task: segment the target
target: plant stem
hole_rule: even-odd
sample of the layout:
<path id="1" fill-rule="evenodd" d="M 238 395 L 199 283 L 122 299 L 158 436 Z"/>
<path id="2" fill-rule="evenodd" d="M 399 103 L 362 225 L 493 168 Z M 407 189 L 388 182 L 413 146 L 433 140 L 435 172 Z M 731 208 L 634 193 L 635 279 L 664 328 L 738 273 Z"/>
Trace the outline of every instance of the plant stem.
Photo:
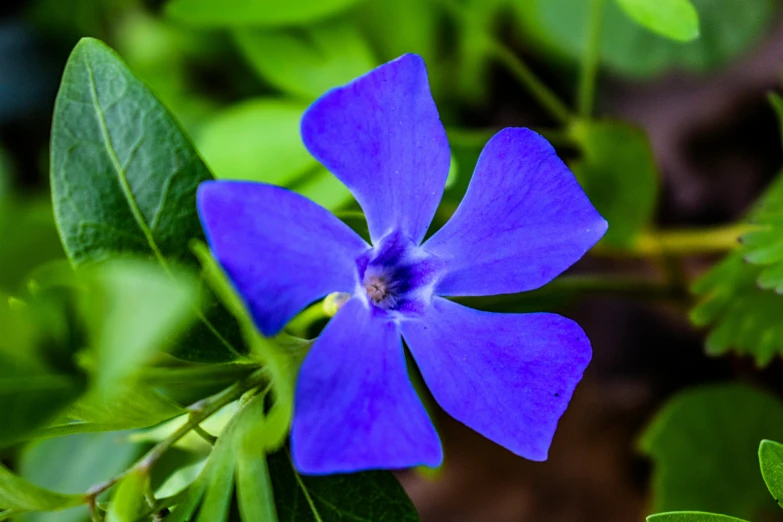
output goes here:
<path id="1" fill-rule="evenodd" d="M 578 91 L 578 111 L 580 116 L 585 119 L 590 118 L 592 113 L 597 74 L 601 45 L 601 34 L 605 0 L 591 0 L 587 32 L 587 41 L 583 58 Z"/>
<path id="2" fill-rule="evenodd" d="M 261 384 L 268 377 L 265 369 L 261 368 L 242 381 L 237 382 L 215 395 L 198 401 L 187 408 L 190 412 L 188 421 L 174 432 L 151 449 L 132 466 L 109 480 L 91 487 L 85 495 L 87 503 L 94 506 L 98 495 L 109 489 L 129 474 L 136 471 L 148 471 L 166 451 L 187 434 L 205 420 L 228 404 L 238 399 L 247 391 Z"/>
<path id="3" fill-rule="evenodd" d="M 595 255 L 611 257 L 642 257 L 679 256 L 699 254 L 719 253 L 731 250 L 738 246 L 740 236 L 756 228 L 751 225 L 742 223 L 711 228 L 648 232 L 642 233 L 631 247 L 627 249 L 618 249 L 599 245 L 590 252 Z"/>
<path id="4" fill-rule="evenodd" d="M 573 117 L 567 106 L 544 83 L 539 80 L 526 64 L 504 45 L 488 35 L 488 44 L 493 56 L 504 65 L 507 69 L 550 114 L 557 121 L 562 124 L 567 124 Z"/>

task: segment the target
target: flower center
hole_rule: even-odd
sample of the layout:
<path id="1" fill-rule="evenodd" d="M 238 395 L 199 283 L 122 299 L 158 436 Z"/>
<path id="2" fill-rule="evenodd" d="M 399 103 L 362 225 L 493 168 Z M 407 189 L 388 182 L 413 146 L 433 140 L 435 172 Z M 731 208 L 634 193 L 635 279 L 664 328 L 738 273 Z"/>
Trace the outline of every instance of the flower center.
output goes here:
<path id="1" fill-rule="evenodd" d="M 397 233 L 392 233 L 380 240 L 377 245 L 362 256 L 357 263 L 362 290 L 370 304 L 379 309 L 391 312 L 415 312 L 428 304 L 432 294 L 432 289 L 439 273 L 437 261 L 425 254 L 420 248 Z"/>
<path id="2" fill-rule="evenodd" d="M 389 309 L 393 308 L 397 301 L 397 297 L 394 286 L 400 286 L 389 280 L 384 275 L 365 275 L 363 286 L 371 303 L 383 309 Z"/>

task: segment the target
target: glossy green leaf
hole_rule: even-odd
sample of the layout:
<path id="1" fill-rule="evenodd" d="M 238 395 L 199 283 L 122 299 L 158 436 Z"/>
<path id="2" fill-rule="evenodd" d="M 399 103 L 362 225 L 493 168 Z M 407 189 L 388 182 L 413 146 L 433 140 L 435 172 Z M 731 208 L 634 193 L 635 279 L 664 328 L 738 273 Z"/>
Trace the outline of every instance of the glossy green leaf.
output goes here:
<path id="1" fill-rule="evenodd" d="M 674 40 L 685 42 L 695 39 L 699 34 L 699 27 L 698 14 L 690 0 L 616 0 L 620 6 L 630 18 L 650 30 Z"/>
<path id="2" fill-rule="evenodd" d="M 380 471 L 318 477 L 299 476 L 294 470 L 287 450 L 282 450 L 268 457 L 268 460 L 280 522 L 342 522 L 346 520 L 366 522 L 418 522 L 420 519 L 412 503 L 396 479 L 390 472 Z"/>
<path id="3" fill-rule="evenodd" d="M 51 147 L 51 185 L 56 220 L 68 258 L 77 266 L 119 255 L 133 255 L 153 258 L 167 267 L 171 262 L 194 263 L 187 246 L 190 239 L 203 237 L 195 206 L 197 184 L 212 177 L 170 114 L 107 46 L 94 39 L 83 39 L 76 46 L 67 63 L 55 106 Z M 212 306 L 174 351 L 182 357 L 204 360 L 225 359 L 236 353 L 239 339 L 236 324 L 221 308 Z"/>
<path id="4" fill-rule="evenodd" d="M 673 69 L 705 71 L 720 67 L 748 50 L 760 40 L 775 18 L 774 14 L 779 2 L 775 0 L 691 0 L 699 15 L 701 37 L 685 45 L 649 31 L 629 18 L 615 2 L 606 2 L 602 31 L 601 59 L 604 65 L 621 74 L 633 77 L 646 77 L 657 76 Z M 590 3 L 583 0 L 532 0 L 517 3 L 524 27 L 524 34 L 539 40 L 557 53 L 577 63 L 584 54 Z"/>
<path id="5" fill-rule="evenodd" d="M 769 496 L 758 469 L 756 457 L 759 441 L 765 438 L 781 438 L 783 434 L 783 406 L 777 398 L 764 392 L 739 384 L 705 386 L 688 390 L 677 395 L 666 404 L 647 428 L 640 441 L 640 449 L 653 460 L 654 468 L 652 483 L 653 500 L 651 511 L 693 510 L 722 513 L 744 518 L 755 518 L 771 508 L 777 510 Z"/>
<path id="6" fill-rule="evenodd" d="M 170 0 L 166 7 L 166 13 L 174 19 L 197 26 L 212 27 L 236 27 L 290 25 L 308 22 L 332 15 L 356 3 L 359 0 L 298 0 L 289 2 L 274 0 Z"/>
<path id="7" fill-rule="evenodd" d="M 573 165 L 574 173 L 594 205 L 609 223 L 609 228 L 604 238 L 604 242 L 617 247 L 626 247 L 633 243 L 636 236 L 652 219 L 658 192 L 658 173 L 649 143 L 644 131 L 621 122 L 607 121 L 578 123 L 572 130 L 574 137 L 582 149 L 583 158 Z"/>
<path id="8" fill-rule="evenodd" d="M 778 274 L 783 267 L 783 258 L 779 259 L 773 255 L 780 241 L 776 220 L 783 210 L 783 176 L 779 176 L 749 216 L 749 220 L 765 227 L 742 236 L 743 245 L 734 251 L 693 284 L 692 291 L 701 297 L 700 303 L 691 311 L 691 319 L 696 325 L 705 326 L 710 325 L 712 329 L 707 339 L 708 353 L 723 354 L 734 348 L 739 352 L 753 355 L 760 366 L 766 365 L 777 354 L 783 353 L 783 324 L 780 320 L 780 311 L 783 307 L 783 295 L 773 290 L 782 287 L 783 275 Z"/>
<path id="9" fill-rule="evenodd" d="M 339 208 L 353 199 L 347 188 L 312 157 L 302 143 L 299 127 L 302 114 L 307 107 L 307 103 L 262 98 L 243 102 L 220 113 L 203 125 L 198 141 L 199 150 L 217 177 L 221 179 L 235 179 L 265 182 L 288 187 L 331 209 Z"/>
<path id="10" fill-rule="evenodd" d="M 195 278 L 183 273 L 173 277 L 155 262 L 124 259 L 109 261 L 89 269 L 82 277 L 87 280 L 89 289 L 83 300 L 83 312 L 86 318 L 90 346 L 95 356 L 94 386 L 97 392 L 106 395 L 121 382 L 129 378 L 157 352 L 169 347 L 181 336 L 196 318 L 194 304 L 199 300 Z"/>
<path id="11" fill-rule="evenodd" d="M 54 492 L 35 485 L 13 473 L 0 464 L 0 510 L 10 510 L 16 513 L 31 511 L 54 511 L 73 507 L 85 503 L 83 495 L 68 495 Z"/>
<path id="12" fill-rule="evenodd" d="M 141 454 L 139 445 L 128 443 L 126 435 L 118 433 L 97 433 L 93 434 L 82 434 L 37 441 L 27 446 L 20 456 L 19 472 L 22 477 L 39 486 L 55 491 L 73 494 L 83 493 L 96 484 L 109 479 L 127 468 Z M 82 522 L 88 518 L 88 510 L 86 506 L 79 506 L 65 511 L 29 513 L 20 517 L 21 522 Z"/>
<path id="13" fill-rule="evenodd" d="M 147 511 L 148 507 L 144 494 L 148 487 L 149 481 L 149 477 L 146 472 L 138 471 L 134 471 L 125 476 L 115 487 L 112 498 L 107 511 L 106 522 L 136 522 Z"/>
<path id="14" fill-rule="evenodd" d="M 262 29 L 252 28 L 240 30 L 235 33 L 236 41 L 241 51 L 260 77 L 286 93 L 308 100 L 313 100 L 333 88 L 344 84 L 367 72 L 377 64 L 369 47 L 355 25 L 346 20 L 330 20 L 323 23 L 308 26 L 299 30 L 285 29 Z"/>
<path id="15" fill-rule="evenodd" d="M 724 515 L 690 511 L 692 512 L 681 511 L 683 512 L 674 512 L 657 514 L 647 517 L 647 522 L 746 522 L 744 520 Z"/>
<path id="16" fill-rule="evenodd" d="M 762 475 L 769 491 L 775 500 L 783 507 L 783 444 L 778 443 L 770 440 L 763 440 L 760 445 L 759 450 L 759 460 Z"/>

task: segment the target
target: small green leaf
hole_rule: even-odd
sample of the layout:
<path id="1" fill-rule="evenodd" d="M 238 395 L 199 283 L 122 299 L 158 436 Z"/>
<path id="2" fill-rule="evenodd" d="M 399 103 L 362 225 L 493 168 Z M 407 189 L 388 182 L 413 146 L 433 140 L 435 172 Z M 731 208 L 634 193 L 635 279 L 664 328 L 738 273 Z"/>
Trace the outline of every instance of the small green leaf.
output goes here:
<path id="1" fill-rule="evenodd" d="M 759 450 L 759 459 L 762 475 L 769 491 L 775 500 L 783 507 L 783 445 L 779 443 L 769 440 L 763 440 L 760 445 Z"/>
<path id="2" fill-rule="evenodd" d="M 262 98 L 243 102 L 221 112 L 203 125 L 198 142 L 199 150 L 218 178 L 248 180 L 270 183 L 290 188 L 331 209 L 339 208 L 353 199 L 346 187 L 315 160 L 305 148 L 300 135 L 300 119 L 307 107 L 305 103 Z"/>
<path id="3" fill-rule="evenodd" d="M 195 278 L 185 273 L 179 273 L 174 277 L 155 262 L 123 259 L 109 261 L 90 268 L 82 277 L 88 281 L 88 290 L 83 301 L 83 310 L 87 323 L 89 341 L 96 360 L 94 383 L 97 392 L 106 395 L 120 383 L 130 377 L 157 352 L 172 345 L 196 318 L 195 313 L 198 294 Z"/>
<path id="4" fill-rule="evenodd" d="M 144 495 L 149 486 L 149 477 L 147 473 L 138 470 L 130 473 L 123 478 L 116 486 L 107 512 L 106 522 L 136 522 L 147 511 L 148 505 Z"/>
<path id="5" fill-rule="evenodd" d="M 690 0 L 698 13 L 700 38 L 687 43 L 675 41 L 650 31 L 630 19 L 616 2 L 606 2 L 602 27 L 600 57 L 603 65 L 622 75 L 632 77 L 655 77 L 676 69 L 707 71 L 721 67 L 748 50 L 760 40 L 763 34 L 773 23 L 779 3 L 775 0 L 723 0 Z M 578 63 L 584 55 L 591 2 L 583 0 L 531 0 L 526 2 L 515 2 L 526 35 L 535 39 L 555 53 Z M 647 1 L 650 5 L 665 5 L 673 0 Z"/>
<path id="6" fill-rule="evenodd" d="M 17 513 L 31 511 L 52 511 L 70 508 L 85 503 L 86 499 L 81 495 L 69 495 L 58 493 L 39 487 L 16 475 L 0 464 L 0 509 L 7 509 Z"/>
<path id="7" fill-rule="evenodd" d="M 756 462 L 759 439 L 783 437 L 783 406 L 776 397 L 744 385 L 727 384 L 704 386 L 680 393 L 667 403 L 647 428 L 640 441 L 640 449 L 652 458 L 654 465 L 652 484 L 653 497 L 652 512 L 661 512 L 685 509 L 729 514 L 733 516 L 747 518 L 759 516 L 774 506 L 760 476 Z"/>
<path id="8" fill-rule="evenodd" d="M 301 0 L 286 2 L 275 0 L 170 0 L 166 7 L 166 13 L 174 19 L 193 25 L 207 27 L 236 27 L 289 25 L 300 24 L 323 18 L 336 13 L 358 2 L 358 0 Z"/>
<path id="9" fill-rule="evenodd" d="M 68 258 L 77 266 L 113 257 L 133 255 L 152 258 L 168 269 L 171 263 L 195 264 L 188 247 L 190 239 L 203 237 L 195 205 L 195 195 L 198 184 L 212 177 L 175 121 L 141 81 L 135 77 L 113 51 L 97 40 L 85 38 L 76 45 L 67 63 L 55 105 L 51 147 L 51 185 L 56 220 Z M 180 356 L 200 360 L 221 360 L 236 355 L 239 342 L 236 324 L 221 308 L 212 306 L 173 352 Z"/>
<path id="10" fill-rule="evenodd" d="M 674 512 L 657 514 L 646 517 L 647 522 L 746 522 L 744 520 L 724 515 L 715 514 L 691 511 L 689 512 L 683 511 L 681 512 Z"/>
<path id="11" fill-rule="evenodd" d="M 129 444 L 123 434 L 113 433 L 96 433 L 75 435 L 33 442 L 26 447 L 20 457 L 19 472 L 22 477 L 37 485 L 55 491 L 66 493 L 83 493 L 96 484 L 109 479 L 127 468 L 140 454 L 140 445 Z M 83 522 L 88 516 L 87 506 L 79 506 L 66 511 L 29 513 L 21 518 L 22 522 Z"/>
<path id="12" fill-rule="evenodd" d="M 621 122 L 607 121 L 581 122 L 572 129 L 573 136 L 582 148 L 583 158 L 573 165 L 574 172 L 592 202 L 609 223 L 609 228 L 604 238 L 605 242 L 614 247 L 628 247 L 640 231 L 648 225 L 653 216 L 658 190 L 658 173 L 646 134 L 642 130 Z"/>
<path id="13" fill-rule="evenodd" d="M 331 20 L 294 31 L 290 29 L 264 29 L 250 28 L 235 32 L 236 42 L 248 61 L 262 78 L 283 91 L 307 100 L 313 100 L 332 88 L 342 85 L 367 72 L 377 64 L 368 45 L 354 24 L 344 20 Z M 258 143 L 257 139 L 252 139 L 254 144 Z"/>
<path id="14" fill-rule="evenodd" d="M 617 0 L 620 6 L 630 18 L 650 30 L 674 40 L 685 42 L 695 39 L 699 34 L 699 27 L 698 14 L 690 0 Z"/>
<path id="15" fill-rule="evenodd" d="M 759 288 L 774 290 L 777 294 L 783 294 L 783 172 L 781 172 L 766 191 L 763 197 L 751 214 L 750 221 L 758 225 L 759 229 L 743 235 L 742 241 L 745 246 L 744 252 L 745 258 L 749 262 L 763 267 L 760 272 L 757 281 Z M 779 116 L 781 128 L 781 133 L 783 137 L 783 100 L 774 94 L 769 98 Z"/>
<path id="16" fill-rule="evenodd" d="M 780 175 L 750 214 L 749 220 L 764 227 L 742 236 L 743 245 L 734 251 L 693 284 L 692 291 L 701 297 L 701 302 L 691 311 L 691 320 L 698 326 L 713 325 L 707 340 L 708 353 L 723 354 L 733 348 L 739 352 L 753 355 L 758 365 L 765 366 L 777 354 L 783 353 L 783 326 L 779 312 L 783 304 L 783 257 L 776 254 L 782 244 L 779 237 L 783 228 L 783 224 L 778 224 L 783 214 L 783 175 Z"/>

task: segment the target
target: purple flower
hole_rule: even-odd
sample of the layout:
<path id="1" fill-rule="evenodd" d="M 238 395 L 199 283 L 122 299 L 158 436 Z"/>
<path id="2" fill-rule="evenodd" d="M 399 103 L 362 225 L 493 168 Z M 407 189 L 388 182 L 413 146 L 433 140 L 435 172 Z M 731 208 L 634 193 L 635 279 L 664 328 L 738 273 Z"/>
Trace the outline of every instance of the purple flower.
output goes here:
<path id="1" fill-rule="evenodd" d="M 305 113 L 300 130 L 308 150 L 350 189 L 367 217 L 372 246 L 324 208 L 286 189 L 259 183 L 221 181 L 202 183 L 198 193 L 198 208 L 212 251 L 245 301 L 260 331 L 268 337 L 279 332 L 293 316 L 311 303 L 335 291 L 351 295 L 327 325 L 305 359 L 298 377 L 291 437 L 293 459 L 299 472 L 316 474 L 440 464 L 443 451 L 437 434 L 408 377 L 403 338 L 435 400 L 447 413 L 493 441 L 530 460 L 545 460 L 557 423 L 591 357 L 589 340 L 573 321 L 551 313 L 499 314 L 470 309 L 445 298 L 451 296 L 483 296 L 528 291 L 546 284 L 580 258 L 606 231 L 607 225 L 545 139 L 526 128 L 508 128 L 495 135 L 484 148 L 463 201 L 451 219 L 431 237 L 422 243 L 442 194 L 449 167 L 450 156 L 446 135 L 430 92 L 423 59 L 409 53 L 319 98 Z"/>

